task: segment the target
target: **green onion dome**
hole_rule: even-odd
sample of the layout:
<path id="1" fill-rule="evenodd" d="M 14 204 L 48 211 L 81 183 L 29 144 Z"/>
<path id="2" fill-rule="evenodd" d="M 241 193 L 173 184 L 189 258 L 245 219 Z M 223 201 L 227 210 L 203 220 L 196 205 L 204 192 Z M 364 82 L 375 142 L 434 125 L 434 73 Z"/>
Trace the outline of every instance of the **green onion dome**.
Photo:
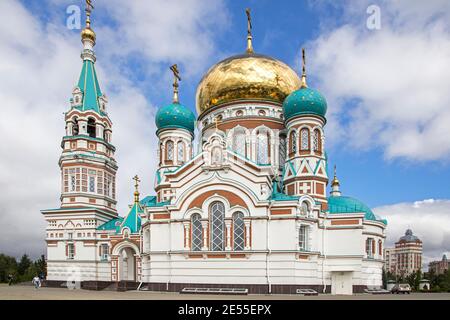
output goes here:
<path id="1" fill-rule="evenodd" d="M 168 105 L 160 107 L 156 115 L 155 120 L 158 130 L 165 129 L 175 129 L 179 128 L 189 130 L 192 134 L 194 131 L 196 118 L 192 111 L 188 108 L 178 103 L 173 103 Z"/>
<path id="2" fill-rule="evenodd" d="M 298 115 L 316 115 L 324 118 L 327 110 L 327 103 L 323 95 L 318 91 L 307 87 L 303 87 L 293 92 L 284 100 L 283 105 L 284 114 L 286 121 Z"/>
<path id="3" fill-rule="evenodd" d="M 359 200 L 352 197 L 346 196 L 329 196 L 328 199 L 328 209 L 330 214 L 343 213 L 357 213 L 361 212 L 365 213 L 364 220 L 380 221 L 382 222 L 387 225 L 387 221 L 376 216 L 368 206 Z"/>

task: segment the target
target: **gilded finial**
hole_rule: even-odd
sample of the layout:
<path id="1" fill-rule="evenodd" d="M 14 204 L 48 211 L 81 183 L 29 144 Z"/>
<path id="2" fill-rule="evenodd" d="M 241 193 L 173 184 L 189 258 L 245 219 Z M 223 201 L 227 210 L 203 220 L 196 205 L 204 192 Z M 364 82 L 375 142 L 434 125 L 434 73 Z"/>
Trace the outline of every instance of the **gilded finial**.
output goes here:
<path id="1" fill-rule="evenodd" d="M 139 195 L 140 195 L 138 190 L 139 184 L 139 182 L 141 182 L 138 176 L 136 174 L 133 178 L 134 182 L 135 180 L 135 186 L 134 184 L 135 188 L 134 197 L 134 202 L 137 203 L 139 202 Z"/>
<path id="2" fill-rule="evenodd" d="M 95 32 L 91 29 L 90 22 L 91 24 L 90 18 L 92 10 L 94 7 L 92 4 L 92 0 L 86 0 L 86 6 L 85 10 L 86 14 L 86 27 L 83 29 L 81 33 L 82 41 L 86 40 L 90 40 L 95 44 L 96 37 Z"/>
<path id="3" fill-rule="evenodd" d="M 334 177 L 332 181 L 332 184 L 330 185 L 335 186 L 335 185 L 339 186 L 340 183 L 338 179 L 337 180 L 336 169 L 336 165 L 334 165 Z"/>
<path id="4" fill-rule="evenodd" d="M 306 59 L 305 50 L 306 49 L 302 48 L 302 71 L 301 84 L 301 88 L 305 88 L 307 87 L 306 78 Z"/>
<path id="5" fill-rule="evenodd" d="M 177 65 L 178 64 L 175 64 L 171 66 L 170 69 L 173 73 L 174 77 L 173 88 L 173 103 L 179 103 L 178 90 L 179 84 L 178 86 L 178 81 L 181 81 L 181 76 L 180 78 L 179 71 Z"/>
<path id="6" fill-rule="evenodd" d="M 253 53 L 252 38 L 252 26 L 251 21 L 250 8 L 246 8 L 247 22 L 247 47 L 246 52 L 249 53 Z"/>

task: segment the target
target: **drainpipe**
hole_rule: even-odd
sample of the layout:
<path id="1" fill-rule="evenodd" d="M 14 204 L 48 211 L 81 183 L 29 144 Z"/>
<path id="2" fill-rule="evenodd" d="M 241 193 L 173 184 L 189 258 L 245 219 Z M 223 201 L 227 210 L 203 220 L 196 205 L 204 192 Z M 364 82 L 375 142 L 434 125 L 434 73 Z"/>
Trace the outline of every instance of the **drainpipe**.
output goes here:
<path id="1" fill-rule="evenodd" d="M 273 201 L 271 200 L 269 205 L 268 212 L 268 217 L 266 225 L 266 247 L 267 251 L 266 256 L 266 273 L 268 288 L 268 293 L 271 294 L 271 290 L 270 271 L 269 260 L 269 256 L 271 252 L 270 247 L 269 230 L 269 226 L 271 219 L 270 210 L 273 204 Z"/>
<path id="2" fill-rule="evenodd" d="M 327 292 L 326 291 L 326 286 L 324 274 L 324 266 L 326 258 L 325 247 L 325 236 L 326 228 L 327 212 L 325 212 L 325 214 L 323 223 L 324 229 L 323 227 L 322 238 L 322 252 L 323 256 L 322 263 L 322 277 L 323 293 Z"/>

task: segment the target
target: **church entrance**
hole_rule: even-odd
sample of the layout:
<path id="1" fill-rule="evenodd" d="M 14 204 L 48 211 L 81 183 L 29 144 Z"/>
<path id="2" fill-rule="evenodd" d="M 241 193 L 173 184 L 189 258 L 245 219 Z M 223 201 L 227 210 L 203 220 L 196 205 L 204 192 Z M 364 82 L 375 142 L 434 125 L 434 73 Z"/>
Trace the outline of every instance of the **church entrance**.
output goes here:
<path id="1" fill-rule="evenodd" d="M 125 247 L 119 251 L 118 264 L 119 269 L 118 280 L 121 281 L 136 281 L 136 257 L 137 253 L 135 251 L 132 247 Z"/>
<path id="2" fill-rule="evenodd" d="M 352 274 L 354 273 L 351 271 L 336 271 L 332 272 L 332 280 L 331 293 L 335 295 L 352 295 L 353 293 Z"/>

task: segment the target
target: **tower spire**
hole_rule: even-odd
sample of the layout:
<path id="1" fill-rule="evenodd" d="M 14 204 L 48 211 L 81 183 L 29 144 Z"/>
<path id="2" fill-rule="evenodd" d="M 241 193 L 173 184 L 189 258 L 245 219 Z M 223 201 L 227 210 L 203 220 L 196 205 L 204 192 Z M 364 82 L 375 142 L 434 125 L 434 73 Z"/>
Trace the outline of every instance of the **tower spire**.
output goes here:
<path id="1" fill-rule="evenodd" d="M 306 59 L 305 50 L 306 49 L 302 48 L 302 69 L 301 84 L 301 88 L 305 88 L 307 87 L 306 78 Z"/>
<path id="2" fill-rule="evenodd" d="M 139 196 L 140 194 L 138 190 L 139 184 L 139 182 L 141 182 L 138 176 L 136 174 L 133 178 L 134 182 L 135 180 L 135 186 L 134 184 L 135 188 L 134 197 L 134 202 L 137 203 L 139 202 Z"/>
<path id="3" fill-rule="evenodd" d="M 174 77 L 173 88 L 173 103 L 179 103 L 178 88 L 179 86 L 178 81 L 181 81 L 181 76 L 180 78 L 179 71 L 177 65 L 178 64 L 175 64 L 171 66 L 170 69 L 173 73 Z"/>
<path id="4" fill-rule="evenodd" d="M 246 52 L 250 54 L 254 52 L 252 44 L 252 25 L 251 21 L 250 8 L 248 8 L 246 9 L 247 21 L 247 47 Z"/>
<path id="5" fill-rule="evenodd" d="M 331 195 L 334 196 L 339 196 L 341 195 L 340 188 L 340 183 L 337 177 L 336 172 L 336 164 L 334 167 L 334 177 L 331 184 Z"/>

